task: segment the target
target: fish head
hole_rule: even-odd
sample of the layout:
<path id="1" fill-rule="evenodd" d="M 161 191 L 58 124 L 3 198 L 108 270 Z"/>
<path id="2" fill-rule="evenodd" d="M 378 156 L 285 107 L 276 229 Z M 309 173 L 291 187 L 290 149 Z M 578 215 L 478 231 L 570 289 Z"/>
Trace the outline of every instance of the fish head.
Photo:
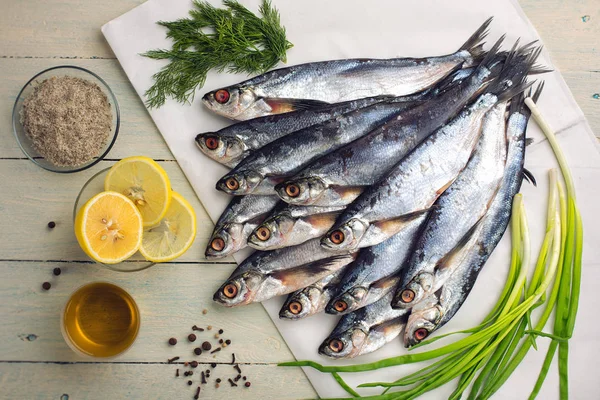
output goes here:
<path id="1" fill-rule="evenodd" d="M 342 315 L 351 312 L 357 309 L 362 305 L 362 301 L 366 296 L 368 292 L 367 288 L 361 287 L 355 287 L 351 289 L 331 300 L 327 306 L 326 311 L 327 314 Z"/>
<path id="2" fill-rule="evenodd" d="M 237 119 L 243 115 L 258 99 L 258 97 L 253 90 L 236 85 L 205 93 L 202 99 L 204 105 L 213 112 L 231 119 Z"/>
<path id="3" fill-rule="evenodd" d="M 365 344 L 368 337 L 368 333 L 357 327 L 352 327 L 345 331 L 331 335 L 320 345 L 319 350 L 320 354 L 333 358 L 352 358 L 360 354 L 362 348 Z"/>
<path id="4" fill-rule="evenodd" d="M 287 243 L 288 235 L 294 227 L 295 220 L 289 216 L 284 214 L 280 214 L 265 221 L 254 230 L 248 239 L 248 244 L 257 249 L 261 250 L 282 247 Z"/>
<path id="5" fill-rule="evenodd" d="M 426 272 L 422 272 L 416 276 L 407 284 L 400 287 L 397 292 L 392 303 L 394 308 L 410 308 L 417 304 L 427 296 L 431 290 L 433 286 L 434 277 L 433 274 Z"/>
<path id="6" fill-rule="evenodd" d="M 313 300 L 322 294 L 320 290 L 314 287 L 308 287 L 291 295 L 290 295 L 280 310 L 279 317 L 283 319 L 295 320 L 303 318 L 313 314 L 314 307 L 313 306 Z"/>
<path id="7" fill-rule="evenodd" d="M 252 193 L 257 186 L 263 181 L 264 177 L 256 171 L 250 170 L 244 170 L 246 171 L 233 172 L 226 175 L 219 180 L 216 185 L 216 189 L 232 195 L 244 195 Z"/>
<path id="8" fill-rule="evenodd" d="M 415 345 L 419 343 L 429 336 L 437 327 L 443 315 L 442 309 L 437 305 L 426 309 L 411 312 L 405 328 L 404 343 L 407 348 Z"/>
<path id="9" fill-rule="evenodd" d="M 253 271 L 248 271 L 238 276 L 229 279 L 217 290 L 213 296 L 213 300 L 218 303 L 227 307 L 232 307 L 251 303 L 260 289 L 263 278 L 260 273 Z"/>
<path id="10" fill-rule="evenodd" d="M 321 178 L 317 177 L 306 177 L 288 181 L 278 184 L 275 188 L 278 196 L 284 201 L 291 204 L 306 205 L 314 204 L 320 197 L 327 188 L 327 186 Z"/>
<path id="11" fill-rule="evenodd" d="M 232 224 L 227 224 L 213 233 L 208 244 L 205 252 L 205 256 L 210 259 L 213 258 L 222 258 L 240 249 L 244 244 L 243 224 L 231 223 Z"/>
<path id="12" fill-rule="evenodd" d="M 362 238 L 367 230 L 367 225 L 361 221 L 355 218 L 353 218 L 345 223 L 333 228 L 321 239 L 321 245 L 325 248 L 333 250 L 349 250 L 357 248 Z"/>
<path id="13" fill-rule="evenodd" d="M 236 137 L 230 136 L 219 136 L 212 132 L 208 132 L 206 133 L 198 134 L 195 139 L 195 141 L 199 149 L 206 155 L 212 159 L 224 164 L 230 163 L 238 159 L 242 156 L 246 149 L 243 141 Z"/>

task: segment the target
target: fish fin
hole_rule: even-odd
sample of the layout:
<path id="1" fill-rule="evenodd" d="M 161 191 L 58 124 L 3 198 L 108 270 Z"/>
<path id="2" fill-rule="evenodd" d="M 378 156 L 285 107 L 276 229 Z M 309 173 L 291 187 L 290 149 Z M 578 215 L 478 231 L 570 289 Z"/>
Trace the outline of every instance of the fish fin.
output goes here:
<path id="1" fill-rule="evenodd" d="M 527 138 L 526 137 L 525 142 L 526 147 L 531 145 L 536 141 L 532 138 Z"/>
<path id="2" fill-rule="evenodd" d="M 532 94 L 531 90 L 528 97 L 531 97 L 533 101 L 537 103 L 537 101 L 538 101 L 542 91 L 543 91 L 545 84 L 545 82 L 543 81 L 539 83 L 534 93 Z"/>
<path id="3" fill-rule="evenodd" d="M 325 259 L 292 268 L 275 271 L 269 274 L 273 278 L 280 281 L 283 286 L 298 286 L 293 283 L 295 282 L 300 281 L 307 283 L 302 287 L 305 287 L 334 272 L 351 262 L 356 258 L 356 253 L 330 257 Z"/>
<path id="4" fill-rule="evenodd" d="M 451 70 L 447 76 L 443 79 L 435 86 L 435 90 L 439 93 L 445 91 L 447 91 L 452 88 L 459 85 L 463 79 L 457 79 L 456 74 L 461 71 L 464 65 L 464 62 L 458 64 Z M 465 77 L 466 79 L 470 74 Z"/>
<path id="5" fill-rule="evenodd" d="M 354 200 L 365 190 L 365 186 L 330 186 L 329 189 L 336 193 L 341 200 L 343 200 L 343 203 L 348 204 Z"/>
<path id="6" fill-rule="evenodd" d="M 394 287 L 398 284 L 399 280 L 399 276 L 396 274 L 392 274 L 394 275 L 387 276 L 378 280 L 371 284 L 372 289 L 373 288 L 384 289 L 390 289 Z"/>
<path id="7" fill-rule="evenodd" d="M 407 317 L 405 313 L 405 315 L 395 318 L 390 319 L 383 322 L 374 326 L 370 328 L 370 333 L 378 333 L 386 337 L 389 331 L 390 335 L 392 333 L 402 329 L 406 322 Z"/>
<path id="8" fill-rule="evenodd" d="M 322 230 L 325 234 L 333 225 L 338 216 L 341 214 L 341 209 L 340 211 L 317 214 L 312 215 L 301 218 L 313 227 Z"/>
<path id="9" fill-rule="evenodd" d="M 527 180 L 529 183 L 536 187 L 537 187 L 537 183 L 535 178 L 533 174 L 528 170 L 524 168 L 523 171 L 523 179 Z"/>
<path id="10" fill-rule="evenodd" d="M 383 232 L 386 232 L 391 234 L 390 236 L 400 231 L 402 227 L 416 219 L 421 217 L 425 215 L 429 212 L 431 208 L 427 208 L 429 209 L 420 210 L 395 218 L 373 222 L 370 224 Z"/>
<path id="11" fill-rule="evenodd" d="M 451 179 L 453 180 L 448 181 L 444 186 L 439 189 L 438 188 L 437 194 L 438 196 L 445 192 L 452 184 L 453 183 L 455 179 Z"/>
<path id="12" fill-rule="evenodd" d="M 300 110 L 304 110 L 324 108 L 332 105 L 327 102 L 317 100 L 305 99 L 276 98 L 262 98 L 263 101 L 270 106 L 274 113 L 282 113 Z"/>
<path id="13" fill-rule="evenodd" d="M 469 52 L 475 61 L 479 61 L 484 57 L 486 53 L 483 49 L 483 43 L 481 43 L 489 33 L 488 28 L 492 21 L 494 17 L 490 17 L 474 32 L 460 48 L 459 50 L 465 50 Z"/>
<path id="14" fill-rule="evenodd" d="M 465 233 L 454 248 L 438 261 L 434 269 L 435 273 L 445 270 L 449 266 L 455 264 L 455 260 L 459 260 L 463 257 L 464 253 L 463 251 L 475 236 L 477 236 L 480 227 L 485 219 L 485 214 Z"/>
<path id="15" fill-rule="evenodd" d="M 496 64 L 500 61 L 503 61 L 507 58 L 506 53 L 499 51 L 502 43 L 505 38 L 504 34 L 492 47 L 485 55 L 481 62 L 477 67 L 477 69 L 485 68 L 490 69 Z"/>

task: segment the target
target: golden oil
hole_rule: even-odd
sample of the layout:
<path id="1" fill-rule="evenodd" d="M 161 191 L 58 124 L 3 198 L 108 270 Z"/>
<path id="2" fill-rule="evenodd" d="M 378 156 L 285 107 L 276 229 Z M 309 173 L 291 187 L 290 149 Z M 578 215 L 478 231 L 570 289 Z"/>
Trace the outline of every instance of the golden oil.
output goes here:
<path id="1" fill-rule="evenodd" d="M 96 282 L 82 287 L 75 292 L 68 301 L 62 314 L 62 324 L 63 336 L 73 349 L 89 356 L 96 357 L 113 357 L 123 352 L 131 346 L 135 340 L 139 331 L 140 321 L 139 309 L 131 296 L 123 289 L 115 285 L 104 282 Z"/>

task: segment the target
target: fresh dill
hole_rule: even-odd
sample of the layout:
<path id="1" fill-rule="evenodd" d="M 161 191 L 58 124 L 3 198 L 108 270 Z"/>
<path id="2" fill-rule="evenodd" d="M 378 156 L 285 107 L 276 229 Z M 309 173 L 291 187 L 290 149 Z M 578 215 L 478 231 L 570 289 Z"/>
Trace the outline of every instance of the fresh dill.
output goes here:
<path id="1" fill-rule="evenodd" d="M 167 37 L 173 40 L 172 48 L 147 51 L 144 56 L 159 60 L 171 61 L 154 75 L 154 83 L 146 92 L 146 103 L 149 108 L 161 107 L 169 96 L 179 102 L 186 103 L 193 101 L 196 90 L 204 85 L 208 71 L 212 69 L 234 73 L 263 73 L 272 68 L 280 61 L 286 62 L 286 51 L 293 46 L 286 38 L 285 28 L 281 25 L 279 13 L 269 0 L 264 0 L 259 8 L 260 18 L 235 0 L 223 0 L 224 8 L 217 8 L 205 1 L 194 0 L 194 9 L 190 11 L 190 17 L 170 22 L 159 21 L 158 24 L 167 28 Z"/>

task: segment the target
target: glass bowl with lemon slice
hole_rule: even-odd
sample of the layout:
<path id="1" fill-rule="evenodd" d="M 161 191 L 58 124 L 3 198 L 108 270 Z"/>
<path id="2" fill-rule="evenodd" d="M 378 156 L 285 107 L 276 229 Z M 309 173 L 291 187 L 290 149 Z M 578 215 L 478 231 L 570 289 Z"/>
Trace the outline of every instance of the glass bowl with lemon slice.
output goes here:
<path id="1" fill-rule="evenodd" d="M 196 217 L 193 208 L 185 198 L 172 190 L 168 175 L 160 165 L 150 158 L 139 156 L 122 159 L 110 168 L 97 173 L 84 185 L 76 200 L 73 213 L 75 234 L 82 249 L 90 258 L 112 270 L 128 272 L 138 271 L 151 267 L 156 263 L 174 260 L 190 248 L 195 238 L 196 230 Z"/>

